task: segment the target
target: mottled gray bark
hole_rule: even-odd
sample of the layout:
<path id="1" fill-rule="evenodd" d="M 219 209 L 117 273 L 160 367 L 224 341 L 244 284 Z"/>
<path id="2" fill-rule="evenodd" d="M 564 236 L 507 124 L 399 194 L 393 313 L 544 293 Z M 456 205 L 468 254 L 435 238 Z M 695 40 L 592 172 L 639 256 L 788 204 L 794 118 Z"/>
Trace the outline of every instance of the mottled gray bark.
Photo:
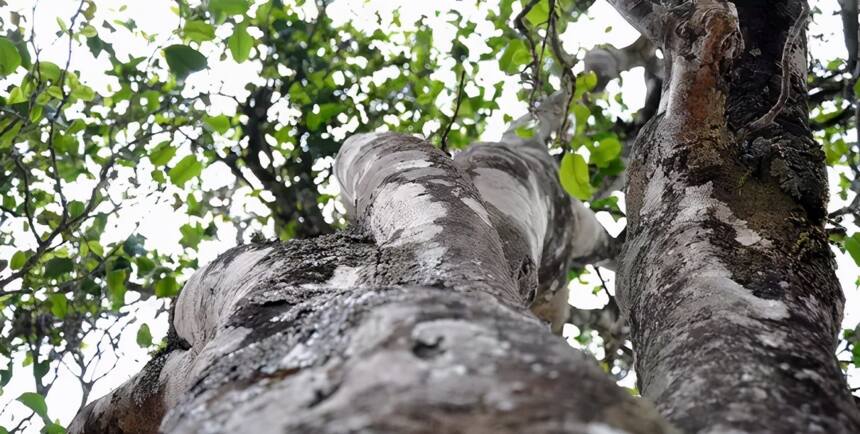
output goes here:
<path id="1" fill-rule="evenodd" d="M 632 397 L 617 385 L 592 360 L 548 331 L 558 309 L 542 307 L 558 300 L 560 276 L 576 258 L 597 258 L 608 242 L 604 231 L 577 227 L 595 223 L 585 207 L 562 193 L 555 176 L 557 168 L 545 149 L 543 124 L 565 114 L 547 103 L 537 113 L 537 143 L 503 138 L 502 143 L 477 145 L 454 160 L 418 138 L 390 133 L 353 136 L 344 143 L 335 168 L 354 225 L 351 231 L 314 239 L 234 248 L 191 278 L 176 302 L 168 348 L 126 385 L 87 407 L 72 423 L 72 433 L 195 433 L 250 432 L 343 433 L 352 432 L 659 433 L 672 431 L 647 402 Z M 532 298 L 546 301 L 533 304 L 544 322 L 528 310 Z"/>
<path id="2" fill-rule="evenodd" d="M 860 421 L 834 355 L 844 302 L 824 228 L 827 189 L 823 153 L 811 137 L 805 103 L 806 59 L 804 41 L 790 46 L 787 70 L 781 71 L 780 64 L 790 28 L 804 10 L 800 0 L 769 2 L 728 2 L 705 0 L 692 3 L 664 2 L 666 7 L 654 6 L 655 12 L 643 15 L 641 1 L 612 1 L 639 28 L 646 28 L 658 36 L 667 60 L 667 79 L 661 112 L 645 127 L 637 140 L 628 172 L 627 209 L 629 219 L 626 244 L 621 260 L 618 301 L 629 320 L 641 392 L 656 403 L 661 413 L 685 432 L 860 433 Z M 784 107 L 777 106 L 784 73 L 790 80 L 790 97 Z M 763 128 L 749 128 L 771 110 L 777 110 L 776 122 Z"/>

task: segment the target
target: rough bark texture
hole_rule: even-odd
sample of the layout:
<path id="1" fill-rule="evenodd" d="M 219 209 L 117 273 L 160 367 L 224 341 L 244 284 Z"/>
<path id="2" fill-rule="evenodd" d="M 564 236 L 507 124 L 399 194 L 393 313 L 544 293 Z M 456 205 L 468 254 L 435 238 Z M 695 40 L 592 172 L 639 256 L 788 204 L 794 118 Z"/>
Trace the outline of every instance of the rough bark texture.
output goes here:
<path id="1" fill-rule="evenodd" d="M 578 229 L 576 225 L 594 223 L 583 205 L 563 195 L 554 174 L 557 169 L 542 143 L 513 142 L 477 145 L 454 161 L 424 141 L 408 136 L 387 133 L 353 136 L 344 143 L 335 167 L 354 225 L 352 231 L 308 240 L 236 247 L 193 276 L 176 302 L 170 348 L 124 386 L 89 406 L 72 422 L 71 433 L 174 433 L 267 432 L 335 433 L 362 432 L 659 433 L 672 431 L 651 406 L 617 387 L 592 359 L 571 348 L 528 310 L 528 302 L 539 294 L 560 293 L 559 277 L 576 257 L 596 257 L 608 239 L 604 231 Z M 553 121 L 547 105 L 533 115 L 541 122 Z M 541 316 L 549 323 L 558 307 Z"/>
<path id="2" fill-rule="evenodd" d="M 168 348 L 127 384 L 86 408 L 72 424 L 71 433 L 366 432 L 655 433 L 672 431 L 647 403 L 622 392 L 592 361 L 548 332 L 547 325 L 567 316 L 563 274 L 574 261 L 600 261 L 614 245 L 584 205 L 563 195 L 554 175 L 556 167 L 543 145 L 566 114 L 562 92 L 514 124 L 499 143 L 480 143 L 452 159 L 419 139 L 390 133 L 355 136 L 345 142 L 335 167 L 355 229 L 310 240 L 237 247 L 194 275 L 177 301 Z M 805 8 L 801 0 L 762 2 L 609 0 L 664 53 L 663 93 L 658 114 L 643 128 L 631 156 L 627 194 L 628 230 L 619 273 L 618 302 L 629 321 L 641 391 L 669 421 L 688 433 L 860 433 L 860 421 L 833 354 L 844 302 L 823 226 L 827 192 L 823 155 L 807 128 L 804 45 L 788 38 Z M 533 138 L 521 139 L 513 131 L 537 121 Z"/>
<path id="3" fill-rule="evenodd" d="M 834 272 L 834 264 L 823 225 L 827 192 L 824 156 L 807 127 L 805 46 L 802 40 L 790 48 L 790 70 L 782 71 L 779 66 L 790 27 L 805 10 L 799 0 L 771 2 L 707 0 L 693 3 L 665 2 L 662 40 L 668 71 L 661 112 L 643 130 L 636 143 L 628 173 L 627 207 L 629 222 L 619 284 L 619 303 L 629 319 L 641 392 L 656 403 L 661 413 L 685 432 L 805 432 L 860 433 L 857 413 L 834 356 L 844 299 Z M 745 131 L 745 127 L 768 112 L 778 100 L 783 74 L 789 74 L 791 97 L 772 126 L 754 131 Z"/>

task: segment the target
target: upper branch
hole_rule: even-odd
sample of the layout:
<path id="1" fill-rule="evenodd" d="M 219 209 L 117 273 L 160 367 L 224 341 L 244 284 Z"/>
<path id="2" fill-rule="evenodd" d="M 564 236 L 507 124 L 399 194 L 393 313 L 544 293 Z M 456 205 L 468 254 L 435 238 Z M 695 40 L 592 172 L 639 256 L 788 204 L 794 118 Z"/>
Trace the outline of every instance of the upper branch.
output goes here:
<path id="1" fill-rule="evenodd" d="M 664 25 L 669 13 L 664 7 L 649 0 L 607 0 L 627 21 L 643 35 L 659 46 L 662 45 L 664 33 Z"/>

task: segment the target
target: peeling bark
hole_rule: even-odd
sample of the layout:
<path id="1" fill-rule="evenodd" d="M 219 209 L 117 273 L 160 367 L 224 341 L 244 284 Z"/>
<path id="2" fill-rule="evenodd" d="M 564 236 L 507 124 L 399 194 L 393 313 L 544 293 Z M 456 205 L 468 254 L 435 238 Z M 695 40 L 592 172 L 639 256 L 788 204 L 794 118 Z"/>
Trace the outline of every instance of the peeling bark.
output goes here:
<path id="1" fill-rule="evenodd" d="M 834 273 L 834 264 L 823 225 L 827 189 L 823 153 L 811 137 L 805 103 L 805 46 L 790 46 L 790 69 L 780 71 L 781 53 L 791 26 L 803 9 L 801 1 L 729 3 L 711 0 L 688 3 L 666 10 L 662 43 L 670 73 L 663 97 L 664 109 L 639 133 L 628 172 L 628 237 L 621 259 L 618 301 L 629 320 L 641 392 L 656 403 L 661 413 L 685 432 L 860 432 L 860 421 L 834 355 L 844 299 Z M 791 99 L 779 112 L 776 123 L 745 137 L 736 133 L 775 106 L 784 74 L 791 74 Z"/>

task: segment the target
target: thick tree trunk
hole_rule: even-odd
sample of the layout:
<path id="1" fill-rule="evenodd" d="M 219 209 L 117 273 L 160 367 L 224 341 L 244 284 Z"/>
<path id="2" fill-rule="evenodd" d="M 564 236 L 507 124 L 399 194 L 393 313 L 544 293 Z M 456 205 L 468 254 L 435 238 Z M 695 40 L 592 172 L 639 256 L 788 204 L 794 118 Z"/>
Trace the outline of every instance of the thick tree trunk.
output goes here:
<path id="1" fill-rule="evenodd" d="M 543 145 L 567 112 L 558 93 L 533 114 L 515 122 L 499 144 L 477 144 L 453 159 L 419 139 L 395 134 L 360 135 L 345 141 L 335 167 L 355 229 L 310 240 L 237 247 L 194 275 L 176 302 L 168 348 L 127 384 L 87 407 L 72 423 L 71 433 L 364 432 L 491 432 L 656 433 L 673 431 L 647 403 L 623 392 L 589 359 L 548 332 L 567 312 L 564 274 L 571 263 L 600 261 L 613 252 L 613 243 L 583 204 L 568 199 L 555 179 L 556 166 Z M 682 432 L 860 432 L 860 421 L 833 355 L 843 304 L 823 226 L 826 192 L 823 156 L 806 125 L 804 48 L 790 39 L 805 8 L 801 0 L 773 2 L 671 1 L 609 0 L 664 53 L 667 63 L 660 111 L 643 130 L 632 153 L 627 194 L 629 225 L 619 273 L 618 303 L 630 321 L 641 391 Z M 537 120 L 534 138 L 521 140 L 513 131 Z"/>
<path id="2" fill-rule="evenodd" d="M 455 161 L 422 140 L 392 133 L 354 136 L 344 143 L 335 170 L 356 229 L 350 232 L 290 243 L 243 246 L 230 251 L 191 278 L 176 303 L 169 349 L 123 387 L 87 407 L 72 424 L 72 433 L 332 432 L 486 432 L 659 433 L 672 431 L 651 406 L 620 389 L 590 358 L 570 347 L 527 309 L 529 300 L 548 323 L 567 307 L 562 276 L 575 258 L 597 258 L 608 247 L 608 238 L 581 203 L 572 203 L 557 184 L 555 164 L 542 144 L 558 117 L 567 113 L 549 101 L 536 113 L 540 126 L 533 142 L 506 137 L 501 144 L 478 144 Z"/>
<path id="3" fill-rule="evenodd" d="M 662 111 L 641 131 L 628 173 L 627 207 L 629 220 L 619 284 L 619 304 L 629 317 L 641 393 L 655 402 L 662 414 L 685 432 L 803 432 L 860 433 L 857 413 L 834 355 L 844 302 L 824 228 L 827 189 L 824 156 L 807 126 L 805 43 L 789 40 L 792 27 L 807 10 L 801 0 L 729 3 L 710 0 L 650 13 L 645 21 L 626 0 L 613 3 L 637 24 L 653 30 L 655 18 L 663 25 L 654 37 L 663 41 L 669 70 Z M 790 81 L 790 98 L 778 107 L 784 73 Z M 774 108 L 777 123 L 754 122 Z M 787 44 L 786 71 L 779 68 Z"/>

